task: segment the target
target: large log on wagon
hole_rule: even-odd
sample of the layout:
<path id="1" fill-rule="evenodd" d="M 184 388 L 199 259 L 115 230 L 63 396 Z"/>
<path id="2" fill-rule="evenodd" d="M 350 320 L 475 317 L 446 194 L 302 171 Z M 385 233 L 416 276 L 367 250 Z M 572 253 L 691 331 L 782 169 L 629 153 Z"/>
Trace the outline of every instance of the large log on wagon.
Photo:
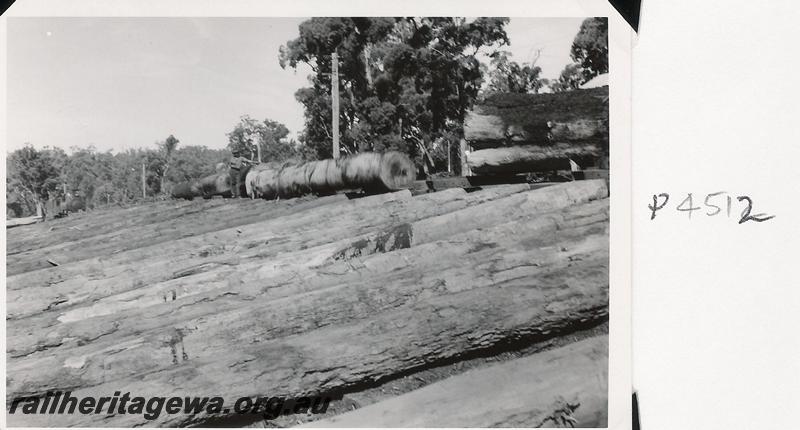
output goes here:
<path id="1" fill-rule="evenodd" d="M 285 284 L 243 282 L 228 276 L 227 288 L 104 315 L 57 323 L 67 327 L 68 336 L 42 350 L 9 358 L 9 395 L 41 395 L 47 390 L 73 388 L 73 396 L 98 395 L 121 386 L 137 395 L 184 396 L 220 395 L 231 402 L 239 396 L 296 395 L 333 392 L 487 350 L 502 345 L 525 344 L 568 332 L 606 319 L 608 310 L 608 245 L 607 222 L 591 222 L 543 231 L 526 221 L 520 221 L 386 254 L 377 254 L 363 260 L 363 267 L 350 264 L 350 272 L 361 272 L 361 280 L 342 282 L 341 272 L 318 270 L 319 277 L 310 283 L 300 275 Z M 136 415 L 8 417 L 13 425 L 41 425 L 57 421 L 61 425 L 185 425 L 202 422 L 208 416 L 163 415 L 151 423 Z M 392 270 L 385 270 L 386 262 L 393 262 Z"/>
<path id="2" fill-rule="evenodd" d="M 593 165 L 603 154 L 604 149 L 599 145 L 591 143 L 558 143 L 550 145 L 532 145 L 490 148 L 471 152 L 467 157 L 467 163 L 471 171 L 475 174 L 520 173 L 536 171 L 570 170 L 570 159 L 583 167 Z"/>
<path id="3" fill-rule="evenodd" d="M 196 197 L 200 197 L 209 198 L 217 195 L 224 196 L 229 196 L 231 192 L 230 174 L 224 163 L 218 163 L 215 168 L 216 173 L 207 176 L 195 181 L 190 181 L 182 182 L 174 186 L 171 195 L 174 198 L 181 198 L 190 200 Z M 240 170 L 240 182 L 241 186 L 240 195 L 245 195 L 245 188 L 243 182 L 246 175 L 250 169 L 249 165 Z"/>
<path id="4" fill-rule="evenodd" d="M 201 197 L 203 194 L 197 181 L 186 181 L 174 185 L 171 191 L 171 197 L 178 199 L 182 199 L 191 200 L 197 197 Z"/>
<path id="5" fill-rule="evenodd" d="M 524 172 L 570 169 L 570 159 L 582 167 L 597 166 L 608 155 L 609 141 L 608 87 L 551 94 L 518 94 L 500 93 L 489 97 L 466 115 L 464 129 L 465 139 L 472 149 L 466 156 L 467 165 L 473 174 L 526 173 Z"/>
<path id="6" fill-rule="evenodd" d="M 198 180 L 198 184 L 204 198 L 210 198 L 214 196 L 224 196 L 226 197 L 231 195 L 231 189 L 230 176 L 226 173 L 214 173 L 216 174 L 209 175 Z"/>
<path id="7" fill-rule="evenodd" d="M 608 145 L 608 87 L 548 94 L 529 94 L 501 93 L 490 96 L 466 115 L 464 127 L 465 138 L 473 149 L 524 144 L 543 145 L 549 143 L 579 141 L 587 141 Z"/>
<path id="8" fill-rule="evenodd" d="M 245 180 L 249 187 L 246 193 L 259 197 L 269 199 L 291 197 L 307 194 L 327 194 L 346 189 L 364 189 L 368 191 L 394 191 L 410 187 L 414 179 L 416 171 L 412 162 L 407 156 L 398 152 L 391 151 L 384 153 L 367 152 L 340 158 L 301 163 L 288 162 L 283 164 L 273 163 L 266 163 L 253 167 Z"/>
<path id="9" fill-rule="evenodd" d="M 555 427 L 606 428 L 608 416 L 608 335 L 602 335 L 578 341 L 568 345 L 484 368 L 474 369 L 404 394 L 340 415 L 307 424 L 299 427 L 355 428 L 372 427 L 423 427 L 427 428 L 446 427 Z"/>

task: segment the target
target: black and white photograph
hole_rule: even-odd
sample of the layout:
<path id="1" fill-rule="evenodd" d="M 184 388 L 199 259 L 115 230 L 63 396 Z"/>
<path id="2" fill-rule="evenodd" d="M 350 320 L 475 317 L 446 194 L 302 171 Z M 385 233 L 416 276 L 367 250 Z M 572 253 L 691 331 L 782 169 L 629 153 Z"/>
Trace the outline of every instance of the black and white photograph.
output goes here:
<path id="1" fill-rule="evenodd" d="M 611 336 L 623 343 L 630 332 L 610 329 L 610 296 L 617 286 L 610 273 L 612 159 L 616 161 L 612 136 L 628 136 L 628 122 L 614 119 L 608 16 L 383 16 L 366 13 L 349 16 L 14 16 L 6 18 L 6 208 L 5 264 L 6 424 L 11 427 L 535 427 L 608 428 Z"/>

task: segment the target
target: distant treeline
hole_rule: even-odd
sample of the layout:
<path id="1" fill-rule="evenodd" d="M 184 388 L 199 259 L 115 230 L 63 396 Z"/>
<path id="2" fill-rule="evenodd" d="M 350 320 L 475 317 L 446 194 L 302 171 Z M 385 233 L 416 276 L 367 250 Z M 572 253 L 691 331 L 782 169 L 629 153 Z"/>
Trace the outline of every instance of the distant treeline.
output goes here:
<path id="1" fill-rule="evenodd" d="M 161 195 L 174 183 L 212 173 L 216 164 L 226 159 L 231 153 L 226 149 L 211 149 L 201 146 L 176 147 L 178 141 L 170 136 L 176 142 L 168 151 L 167 141 L 160 143 L 156 149 L 136 149 L 118 153 L 97 151 L 94 147 L 74 148 L 68 153 L 62 149 L 48 147 L 37 149 L 29 145 L 7 154 L 7 214 L 11 216 L 27 216 L 35 213 L 37 202 L 53 199 L 64 201 L 80 197 L 88 208 L 111 204 L 132 203 L 143 199 L 142 174 L 144 164 L 145 194 L 149 197 Z"/>

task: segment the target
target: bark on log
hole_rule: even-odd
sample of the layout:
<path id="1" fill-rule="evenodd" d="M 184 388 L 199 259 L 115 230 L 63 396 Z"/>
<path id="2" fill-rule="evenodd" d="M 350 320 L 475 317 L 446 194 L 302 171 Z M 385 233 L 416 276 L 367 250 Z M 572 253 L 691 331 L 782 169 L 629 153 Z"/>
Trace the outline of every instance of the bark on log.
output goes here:
<path id="1" fill-rule="evenodd" d="M 518 94 L 502 93 L 491 96 L 467 114 L 464 127 L 465 138 L 473 148 L 480 149 L 515 144 L 526 144 L 543 145 L 553 142 L 566 142 L 588 140 L 596 144 L 608 148 L 608 87 L 594 89 L 580 90 L 549 94 Z"/>
<path id="2" fill-rule="evenodd" d="M 603 155 L 603 148 L 594 144 L 581 144 L 558 143 L 551 145 L 531 145 L 484 149 L 471 152 L 466 159 L 472 173 L 477 174 L 522 173 L 539 171 L 570 170 L 570 159 L 584 167 L 594 164 Z"/>
<path id="3" fill-rule="evenodd" d="M 213 300 L 194 303 L 215 321 L 190 320 L 178 326 L 156 328 L 127 339 L 114 339 L 115 326 L 105 326 L 106 333 L 67 354 L 45 351 L 36 356 L 9 360 L 9 394 L 16 395 L 66 387 L 85 387 L 74 391 L 73 395 L 99 394 L 120 386 L 140 395 L 222 395 L 231 403 L 236 397 L 263 394 L 291 396 L 342 389 L 419 368 L 509 342 L 534 340 L 573 330 L 576 326 L 607 317 L 607 233 L 588 236 L 572 253 L 557 251 L 558 247 L 542 248 L 534 242 L 516 241 L 513 229 L 507 230 L 508 243 L 521 243 L 524 249 L 509 254 L 504 246 L 456 240 L 438 247 L 464 246 L 461 256 L 440 272 L 409 267 L 358 283 L 338 284 L 282 300 L 268 300 L 254 295 L 244 318 L 240 309 L 214 315 L 218 306 L 226 301 L 249 302 L 248 297 L 224 294 Z M 109 416 L 58 416 L 58 425 L 90 425 L 102 422 L 119 426 L 145 423 L 140 416 L 127 415 Z M 184 425 L 206 419 L 202 414 L 194 417 L 166 415 L 147 425 Z M 531 264 L 532 250 L 551 256 L 555 261 L 541 265 Z M 55 417 L 38 415 L 25 425 L 42 424 Z M 176 312 L 184 312 L 179 302 L 158 305 Z M 128 375 L 124 370 L 138 367 L 145 371 Z M 420 254 L 415 250 L 403 250 L 407 256 Z M 147 324 L 159 318 L 144 318 Z"/>
<path id="4" fill-rule="evenodd" d="M 268 199 L 292 197 L 307 194 L 327 194 L 341 190 L 361 188 L 372 191 L 392 191 L 410 187 L 415 177 L 415 167 L 408 157 L 398 152 L 389 152 L 385 153 L 362 153 L 352 156 L 297 164 L 291 163 L 278 164 L 270 163 L 255 166 L 248 174 L 245 180 L 248 195 Z"/>
<path id="5" fill-rule="evenodd" d="M 562 347 L 456 375 L 405 394 L 340 415 L 301 426 L 313 428 L 410 427 L 438 428 L 449 427 L 560 427 L 607 428 L 608 410 L 608 335 L 582 340 Z"/>
<path id="6" fill-rule="evenodd" d="M 45 310 L 62 310 L 74 305 L 157 282 L 225 267 L 236 269 L 239 263 L 253 257 L 262 260 L 290 252 L 330 243 L 324 260 L 349 243 L 346 239 L 394 224 L 427 218 L 518 193 L 527 189 L 527 185 L 520 184 L 467 193 L 460 189 L 424 195 L 411 199 L 407 191 L 385 195 L 377 195 L 329 206 L 327 212 L 303 211 L 289 219 L 278 217 L 243 227 L 215 232 L 170 242 L 159 246 L 133 250 L 104 259 L 98 259 L 15 276 L 8 279 L 8 317 L 13 319 L 37 314 Z"/>

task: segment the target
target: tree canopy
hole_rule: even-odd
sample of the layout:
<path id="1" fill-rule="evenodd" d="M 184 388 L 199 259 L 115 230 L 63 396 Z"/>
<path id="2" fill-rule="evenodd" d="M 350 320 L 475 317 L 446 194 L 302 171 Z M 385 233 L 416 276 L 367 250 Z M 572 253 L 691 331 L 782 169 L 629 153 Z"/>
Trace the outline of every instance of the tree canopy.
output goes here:
<path id="1" fill-rule="evenodd" d="M 578 64 L 581 68 L 583 83 L 600 74 L 608 73 L 609 68 L 608 61 L 608 19 L 604 17 L 588 18 L 584 20 L 577 35 L 575 36 L 570 52 L 572 60 Z"/>
<path id="2" fill-rule="evenodd" d="M 339 57 L 341 145 L 343 152 L 398 150 L 415 157 L 421 156 L 420 145 L 430 150 L 436 141 L 460 129 L 465 113 L 475 100 L 483 82 L 481 66 L 475 55 L 483 49 L 493 51 L 509 42 L 504 28 L 508 18 L 479 18 L 469 22 L 463 18 L 339 18 L 311 18 L 300 25 L 298 38 L 289 41 L 280 50 L 279 62 L 284 67 L 295 67 L 300 63 L 308 64 L 315 73 L 309 79 L 310 86 L 297 91 L 296 98 L 305 107 L 305 128 L 300 140 L 313 149 L 319 158 L 329 158 L 331 154 L 331 128 L 330 93 L 331 53 L 336 52 Z"/>
<path id="3" fill-rule="evenodd" d="M 582 68 L 576 63 L 566 65 L 564 69 L 562 70 L 558 79 L 550 83 L 551 92 L 559 92 L 573 90 L 579 88 L 581 84 L 585 82 Z"/>
<path id="4" fill-rule="evenodd" d="M 60 187 L 61 171 L 64 167 L 67 158 L 65 152 L 58 148 L 45 148 L 39 151 L 28 144 L 22 148 L 10 153 L 7 159 L 7 192 L 15 193 L 25 206 L 29 213 L 33 213 L 37 205 L 46 199 Z"/>
<path id="5" fill-rule="evenodd" d="M 259 153 L 259 145 L 263 162 L 274 161 L 282 161 L 294 158 L 308 158 L 308 154 L 294 141 L 288 139 L 289 131 L 284 124 L 268 119 L 258 121 L 245 114 L 234 127 L 232 131 L 227 134 L 229 141 L 228 147 L 232 152 L 236 151 L 255 159 Z"/>
<path id="6" fill-rule="evenodd" d="M 489 76 L 489 82 L 486 91 L 488 93 L 502 92 L 525 93 L 536 93 L 548 84 L 548 80 L 541 77 L 542 70 L 541 67 L 535 65 L 535 60 L 529 63 L 521 65 L 511 59 L 511 53 L 504 51 L 499 51 L 491 56 Z"/>

